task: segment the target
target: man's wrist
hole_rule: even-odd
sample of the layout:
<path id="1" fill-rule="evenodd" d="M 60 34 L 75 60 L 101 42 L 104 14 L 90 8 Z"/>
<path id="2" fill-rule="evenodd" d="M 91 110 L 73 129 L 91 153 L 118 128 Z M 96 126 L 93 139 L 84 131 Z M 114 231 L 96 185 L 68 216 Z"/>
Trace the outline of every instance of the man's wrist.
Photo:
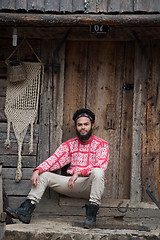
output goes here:
<path id="1" fill-rule="evenodd" d="M 81 176 L 82 176 L 82 175 L 81 171 L 79 171 L 75 173 L 79 176 L 77 177 Z"/>
<path id="2" fill-rule="evenodd" d="M 38 172 L 38 175 L 40 175 L 40 173 L 39 169 L 35 169 L 34 172 Z"/>

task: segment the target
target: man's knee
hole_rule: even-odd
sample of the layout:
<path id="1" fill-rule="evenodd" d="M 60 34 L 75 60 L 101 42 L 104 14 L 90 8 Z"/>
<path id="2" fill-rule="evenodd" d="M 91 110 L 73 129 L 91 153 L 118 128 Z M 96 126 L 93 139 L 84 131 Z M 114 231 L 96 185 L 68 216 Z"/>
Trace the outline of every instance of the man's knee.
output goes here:
<path id="1" fill-rule="evenodd" d="M 50 173 L 48 172 L 44 172 L 40 174 L 39 176 L 40 180 L 40 183 L 44 183 L 42 184 L 48 185 L 48 184 L 50 177 Z"/>
<path id="2" fill-rule="evenodd" d="M 92 176 L 92 177 L 100 179 L 104 179 L 104 174 L 105 176 L 104 171 L 104 170 L 100 168 L 97 168 L 93 169 L 91 174 Z"/>

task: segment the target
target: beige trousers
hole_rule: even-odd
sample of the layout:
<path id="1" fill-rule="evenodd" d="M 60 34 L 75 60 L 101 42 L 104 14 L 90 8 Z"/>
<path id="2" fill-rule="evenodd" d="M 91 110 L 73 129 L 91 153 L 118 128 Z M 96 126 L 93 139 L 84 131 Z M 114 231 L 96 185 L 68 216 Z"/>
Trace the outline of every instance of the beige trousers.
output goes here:
<path id="1" fill-rule="evenodd" d="M 74 184 L 74 188 L 73 189 L 69 189 L 67 185 L 70 176 L 64 176 L 49 172 L 45 172 L 41 174 L 40 175 L 40 181 L 38 186 L 37 187 L 33 187 L 28 195 L 28 198 L 38 203 L 42 197 L 43 194 L 46 188 L 49 187 L 56 191 L 58 193 L 71 197 L 76 198 L 80 198 L 89 199 L 90 202 L 93 202 L 99 205 L 101 204 L 101 200 L 104 190 L 104 172 L 103 170 L 99 168 L 95 168 L 89 177 L 78 177 Z"/>

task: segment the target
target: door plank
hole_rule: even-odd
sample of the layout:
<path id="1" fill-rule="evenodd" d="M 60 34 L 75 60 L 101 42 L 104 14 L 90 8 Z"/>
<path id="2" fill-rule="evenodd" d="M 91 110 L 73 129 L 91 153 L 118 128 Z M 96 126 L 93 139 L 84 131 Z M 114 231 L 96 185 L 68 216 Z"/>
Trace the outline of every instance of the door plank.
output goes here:
<path id="1" fill-rule="evenodd" d="M 134 89 L 133 110 L 133 133 L 132 154 L 132 164 L 131 169 L 132 167 L 131 188 L 131 197 L 132 201 L 136 202 L 140 202 L 141 200 L 142 193 L 141 184 L 141 168 L 143 168 L 141 164 L 142 164 L 141 159 L 143 158 L 142 155 L 142 137 L 144 136 L 144 132 L 142 132 L 142 123 L 143 111 L 144 91 L 145 87 L 146 71 L 143 70 L 148 68 L 147 67 L 147 60 L 142 52 L 142 51 L 138 45 L 139 44 L 135 44 L 135 49 L 134 80 Z"/>
<path id="2" fill-rule="evenodd" d="M 124 55 L 122 79 L 123 82 L 121 86 L 122 101 L 121 122 L 121 132 L 120 139 L 121 137 L 120 153 L 119 184 L 119 198 L 130 198 L 130 193 L 131 171 L 131 162 L 132 154 L 131 156 L 132 150 L 132 133 L 133 127 L 132 129 L 133 121 L 132 117 L 133 115 L 133 93 L 134 71 L 134 42 L 128 42 L 124 44 Z M 130 84 L 132 85 L 128 85 L 128 89 L 125 84 Z"/>
<path id="3" fill-rule="evenodd" d="M 106 120 L 106 113 L 107 105 L 111 104 L 115 105 L 116 109 L 116 120 L 120 114 L 119 98 L 120 80 L 121 72 L 122 52 L 123 52 L 120 44 L 111 42 L 91 42 L 89 45 L 89 55 L 88 64 L 89 68 L 88 70 L 87 107 L 91 109 L 95 113 L 96 117 L 95 127 L 94 134 L 104 139 L 109 143 L 110 153 L 110 162 L 106 174 L 107 182 L 105 192 L 105 197 L 113 198 L 117 198 L 118 194 L 118 184 L 119 160 L 120 128 L 119 119 L 116 123 L 115 130 L 111 129 L 105 130 Z"/>
<path id="4" fill-rule="evenodd" d="M 160 88 L 159 77 L 160 73 L 159 60 L 158 52 L 160 51 L 160 41 L 153 41 L 148 47 L 148 54 L 149 56 L 147 68 L 147 75 L 145 88 L 146 90 L 146 97 L 144 113 L 143 117 L 144 117 L 143 139 L 142 152 L 142 194 L 142 200 L 145 201 L 150 201 L 145 189 L 150 189 L 158 200 L 159 195 L 158 194 L 158 185 L 159 163 L 159 123 L 160 101 Z"/>
<path id="5" fill-rule="evenodd" d="M 77 109 L 85 107 L 86 84 L 86 77 L 87 55 L 87 47 L 88 43 L 86 42 L 82 42 L 77 41 L 73 42 L 68 42 L 66 45 L 66 60 L 65 79 L 65 83 L 64 90 L 65 88 L 64 101 L 64 113 L 63 134 L 63 141 L 65 141 L 75 136 L 74 122 L 72 121 L 73 114 Z"/>

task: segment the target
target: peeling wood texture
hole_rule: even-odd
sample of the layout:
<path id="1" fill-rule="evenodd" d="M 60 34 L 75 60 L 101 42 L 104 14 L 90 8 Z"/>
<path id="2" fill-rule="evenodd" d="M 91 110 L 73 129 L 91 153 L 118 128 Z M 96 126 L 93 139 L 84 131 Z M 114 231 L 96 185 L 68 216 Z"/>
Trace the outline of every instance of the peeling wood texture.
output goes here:
<path id="1" fill-rule="evenodd" d="M 151 15 L 143 14 L 110 14 L 106 15 L 102 14 L 94 15 L 96 14 L 67 14 L 69 15 L 61 14 L 44 14 L 22 13 L 12 13 L 14 12 L 8 13 L 0 12 L 0 23 L 3 24 L 12 24 L 13 26 L 20 24 L 33 26 L 58 26 L 56 25 L 63 26 L 80 26 L 82 25 L 87 26 L 90 24 L 103 24 L 113 26 L 119 25 L 128 26 L 143 26 L 141 25 L 150 26 L 160 26 L 160 14 L 149 14 Z"/>
<path id="2" fill-rule="evenodd" d="M 111 0 L 98 0 L 100 1 L 94 0 L 72 0 L 74 1 L 68 0 L 45 0 L 47 1 L 42 0 L 36 1 L 38 0 L 11 0 L 13 1 L 5 0 L 1 0 L 0 3 L 0 9 L 3 10 L 21 11 L 22 10 L 28 12 L 32 11 L 39 12 L 47 12 L 62 13 L 60 12 L 66 13 L 70 12 L 71 13 L 81 12 L 82 13 L 121 13 L 128 12 L 132 13 L 139 12 L 151 13 L 156 12 L 160 12 L 160 4 L 159 0 L 153 0 L 155 1 L 147 0 Z"/>
<path id="3" fill-rule="evenodd" d="M 159 142 L 160 136 L 159 125 L 160 121 L 159 117 L 160 109 L 160 84 L 159 79 L 160 69 L 158 52 L 160 51 L 159 41 L 154 41 L 149 44 L 145 44 L 148 56 L 148 60 L 146 68 L 147 72 L 147 76 L 144 87 L 144 108 L 143 115 L 144 123 L 142 143 L 143 143 L 142 148 L 142 155 L 143 153 L 142 162 L 142 176 L 143 196 L 142 200 L 149 201 L 149 199 L 146 193 L 146 188 L 153 192 L 153 195 L 158 199 L 159 196 L 158 191 L 158 181 L 157 177 L 159 174 L 159 160 L 160 146 Z"/>

